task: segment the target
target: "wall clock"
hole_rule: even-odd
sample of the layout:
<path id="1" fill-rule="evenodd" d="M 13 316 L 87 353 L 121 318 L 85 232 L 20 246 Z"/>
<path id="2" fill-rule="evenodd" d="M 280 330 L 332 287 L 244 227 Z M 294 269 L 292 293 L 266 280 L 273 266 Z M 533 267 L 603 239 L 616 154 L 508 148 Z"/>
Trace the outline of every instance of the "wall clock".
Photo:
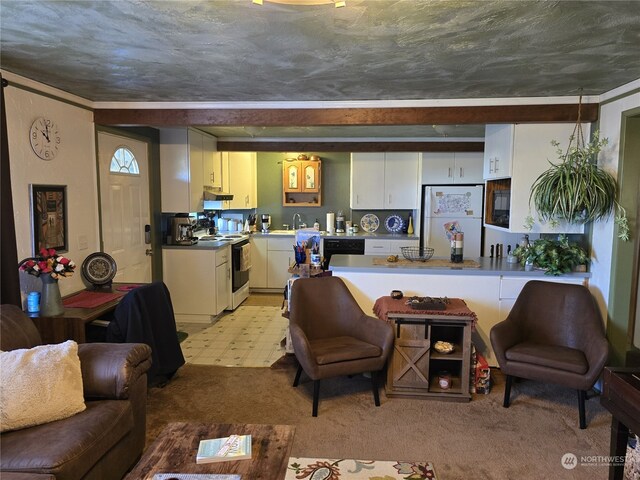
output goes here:
<path id="1" fill-rule="evenodd" d="M 55 158 L 61 145 L 61 137 L 56 123 L 45 117 L 39 117 L 32 123 L 30 130 L 30 141 L 32 149 L 37 156 L 44 160 L 51 160 Z"/>

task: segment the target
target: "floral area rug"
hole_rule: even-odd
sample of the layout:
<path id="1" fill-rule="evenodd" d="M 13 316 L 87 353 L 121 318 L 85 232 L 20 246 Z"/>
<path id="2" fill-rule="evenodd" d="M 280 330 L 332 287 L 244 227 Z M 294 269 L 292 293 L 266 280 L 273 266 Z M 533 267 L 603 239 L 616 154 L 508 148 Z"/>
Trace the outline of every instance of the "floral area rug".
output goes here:
<path id="1" fill-rule="evenodd" d="M 291 457 L 289 463 L 285 480 L 399 480 L 408 480 L 437 479 L 433 465 L 429 462 L 376 461 L 368 460 L 299 458 Z"/>

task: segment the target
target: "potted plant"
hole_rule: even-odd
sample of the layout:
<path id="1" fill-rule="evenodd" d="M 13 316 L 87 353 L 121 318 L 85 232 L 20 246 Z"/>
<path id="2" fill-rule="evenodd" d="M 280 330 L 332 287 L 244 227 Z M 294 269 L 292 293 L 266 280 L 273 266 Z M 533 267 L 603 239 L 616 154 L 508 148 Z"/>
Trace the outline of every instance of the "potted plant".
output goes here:
<path id="1" fill-rule="evenodd" d="M 537 268 L 544 269 L 546 275 L 559 275 L 570 272 L 580 265 L 585 265 L 589 262 L 589 257 L 586 251 L 576 243 L 570 243 L 565 235 L 559 235 L 558 240 L 550 239 L 539 239 L 534 241 L 531 245 L 523 246 L 518 246 L 513 253 L 519 260 L 522 264 L 531 264 Z"/>
<path id="2" fill-rule="evenodd" d="M 555 226 L 562 220 L 575 224 L 581 224 L 605 218 L 617 209 L 615 221 L 618 227 L 618 238 L 629 241 L 629 228 L 625 210 L 617 201 L 618 188 L 615 178 L 597 165 L 597 155 L 607 143 L 607 139 L 600 139 L 597 130 L 590 142 L 585 144 L 579 122 L 576 126 L 577 137 L 575 132 L 570 138 L 569 145 L 565 153 L 559 147 L 557 151 L 561 162 L 556 164 L 550 162 L 551 166 L 536 179 L 531 188 L 529 203 L 533 202 L 541 220 L 546 221 Z M 532 227 L 533 220 L 530 216 L 526 223 Z M 557 141 L 551 141 L 554 146 L 560 145 Z"/>

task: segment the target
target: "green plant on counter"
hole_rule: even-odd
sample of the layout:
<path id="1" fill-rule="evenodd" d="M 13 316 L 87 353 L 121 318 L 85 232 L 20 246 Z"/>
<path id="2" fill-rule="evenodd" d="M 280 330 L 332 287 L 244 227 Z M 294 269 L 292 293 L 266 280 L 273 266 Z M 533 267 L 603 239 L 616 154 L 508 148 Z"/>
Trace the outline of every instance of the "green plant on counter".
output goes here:
<path id="1" fill-rule="evenodd" d="M 586 251 L 576 243 L 570 243 L 565 235 L 559 235 L 558 240 L 548 239 L 538 239 L 526 247 L 518 246 L 513 253 L 519 260 L 523 264 L 529 263 L 538 268 L 546 270 L 545 274 L 550 275 L 559 275 L 573 271 L 577 265 L 588 265 L 589 257 Z"/>
<path id="2" fill-rule="evenodd" d="M 585 144 L 579 123 L 570 139 L 566 153 L 558 147 L 557 152 L 562 162 L 558 164 L 550 163 L 551 167 L 540 175 L 531 186 L 529 204 L 533 203 L 542 221 L 547 221 L 556 226 L 562 220 L 572 224 L 582 224 L 603 219 L 617 210 L 615 221 L 618 228 L 618 237 L 625 241 L 629 241 L 629 228 L 625 210 L 617 201 L 618 188 L 615 178 L 597 165 L 597 155 L 608 142 L 608 139 L 599 139 L 599 132 L 595 132 L 591 141 Z M 551 141 L 554 146 L 559 147 L 558 141 Z"/>

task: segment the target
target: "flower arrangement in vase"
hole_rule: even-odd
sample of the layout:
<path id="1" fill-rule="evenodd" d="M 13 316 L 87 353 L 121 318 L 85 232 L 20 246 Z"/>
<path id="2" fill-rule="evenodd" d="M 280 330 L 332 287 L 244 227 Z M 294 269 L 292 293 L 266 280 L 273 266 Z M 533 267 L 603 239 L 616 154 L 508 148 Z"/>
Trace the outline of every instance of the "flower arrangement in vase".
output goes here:
<path id="1" fill-rule="evenodd" d="M 63 256 L 57 254 L 54 249 L 48 249 L 42 248 L 38 256 L 26 258 L 20 262 L 19 269 L 37 277 L 43 274 L 50 274 L 51 278 L 57 280 L 60 276 L 65 277 L 71 276 L 76 268 L 76 264 L 71 260 Z"/>
<path id="2" fill-rule="evenodd" d="M 63 256 L 57 254 L 54 249 L 46 249 L 42 248 L 38 256 L 26 258 L 20 262 L 19 269 L 27 273 L 41 278 L 42 282 L 42 288 L 40 304 L 40 316 L 53 316 L 62 314 L 64 309 L 58 283 L 59 277 L 68 277 L 72 275 L 77 265 L 71 260 Z"/>

